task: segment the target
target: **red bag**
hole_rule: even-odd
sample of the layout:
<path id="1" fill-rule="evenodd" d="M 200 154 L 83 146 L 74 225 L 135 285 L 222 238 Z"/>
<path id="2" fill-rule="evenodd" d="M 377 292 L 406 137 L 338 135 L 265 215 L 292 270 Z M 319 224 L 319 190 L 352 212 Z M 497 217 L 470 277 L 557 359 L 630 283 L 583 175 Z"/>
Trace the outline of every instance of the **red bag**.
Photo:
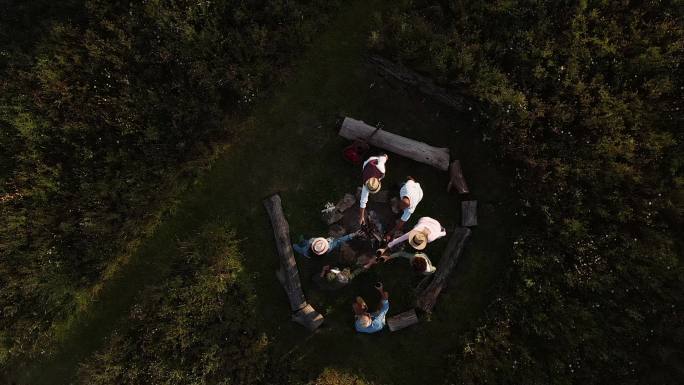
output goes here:
<path id="1" fill-rule="evenodd" d="M 359 165 L 362 163 L 365 153 L 369 150 L 369 146 L 366 142 L 357 139 L 350 145 L 344 148 L 343 152 L 343 156 L 346 160 L 355 165 Z"/>

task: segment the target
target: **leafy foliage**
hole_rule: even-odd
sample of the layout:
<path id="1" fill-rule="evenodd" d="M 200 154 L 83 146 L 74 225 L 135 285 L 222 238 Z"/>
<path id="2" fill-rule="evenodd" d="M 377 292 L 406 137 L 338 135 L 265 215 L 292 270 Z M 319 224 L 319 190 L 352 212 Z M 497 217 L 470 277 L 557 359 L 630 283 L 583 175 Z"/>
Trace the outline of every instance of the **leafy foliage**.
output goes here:
<path id="1" fill-rule="evenodd" d="M 6 42 L 0 56 L 0 256 L 0 365 L 6 365 L 12 357 L 36 353 L 50 336 L 50 325 L 73 311 L 83 292 L 100 278 L 103 270 L 127 243 L 139 236 L 141 227 L 158 205 L 158 197 L 184 177 L 182 163 L 208 156 L 210 142 L 231 136 L 223 121 L 226 110 L 237 114 L 247 108 L 277 81 L 283 67 L 321 24 L 336 2 L 263 0 L 246 2 L 230 0 L 206 2 L 179 1 L 123 2 L 88 0 L 57 2 L 38 1 L 28 5 L 16 0 L 2 15 L 0 35 Z"/>
<path id="2" fill-rule="evenodd" d="M 140 293 L 140 301 L 133 307 L 124 323 L 112 336 L 106 346 L 79 369 L 79 382 L 85 384 L 245 384 L 262 383 L 268 362 L 268 339 L 255 329 L 254 322 L 255 315 L 253 291 L 249 277 L 242 270 L 241 256 L 232 232 L 224 225 L 213 223 L 205 226 L 194 238 L 178 243 L 183 255 L 173 266 L 174 275 L 158 286 L 151 287 Z"/>
<path id="3" fill-rule="evenodd" d="M 672 382 L 681 377 L 684 329 L 681 312 L 684 277 L 682 266 L 682 165 L 684 160 L 681 106 L 684 74 L 681 65 L 684 54 L 684 15 L 679 2 L 557 2 L 501 1 L 493 2 L 405 1 L 402 8 L 385 13 L 370 41 L 376 49 L 432 75 L 441 84 L 470 98 L 476 111 L 474 118 L 486 135 L 494 137 L 503 159 L 517 168 L 516 187 L 520 198 L 519 214 L 526 217 L 526 225 L 513 245 L 513 265 L 507 285 L 486 316 L 481 327 L 471 333 L 451 359 L 456 366 L 450 377 L 464 383 L 609 383 Z"/>
<path id="4" fill-rule="evenodd" d="M 309 383 L 311 385 L 362 385 L 373 384 L 364 380 L 358 376 L 354 374 L 347 373 L 347 372 L 332 368 L 325 368 L 317 378 Z"/>

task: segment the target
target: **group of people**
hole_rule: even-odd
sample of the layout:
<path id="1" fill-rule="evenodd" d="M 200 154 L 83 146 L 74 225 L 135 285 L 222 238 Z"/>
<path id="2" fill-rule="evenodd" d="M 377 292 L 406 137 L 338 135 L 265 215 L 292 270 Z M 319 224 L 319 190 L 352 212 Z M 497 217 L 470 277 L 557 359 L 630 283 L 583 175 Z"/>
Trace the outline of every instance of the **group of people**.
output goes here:
<path id="1" fill-rule="evenodd" d="M 429 217 L 421 217 L 411 230 L 399 235 L 423 198 L 423 191 L 420 185 L 414 178 L 409 176 L 399 189 L 399 208 L 402 214 L 384 235 L 386 246 L 377 250 L 375 258 L 371 258 L 361 266 L 354 269 L 325 266 L 313 278 L 323 289 L 338 289 L 350 283 L 352 279 L 360 273 L 369 269 L 378 262 L 384 262 L 396 258 L 407 258 L 415 272 L 426 275 L 434 273 L 436 269 L 424 251 L 428 244 L 446 235 L 445 230 L 437 220 Z M 382 181 L 386 174 L 386 168 L 389 157 L 386 153 L 366 159 L 362 167 L 362 187 L 359 202 L 359 225 L 364 226 L 367 221 L 366 209 L 370 195 L 380 192 L 382 188 Z M 355 315 L 355 329 L 362 333 L 374 333 L 382 330 L 385 324 L 385 317 L 389 307 L 388 295 L 381 283 L 375 285 L 381 296 L 380 309 L 371 313 L 362 297 L 358 297 L 352 307 Z M 362 229 L 338 238 L 331 237 L 327 238 L 319 237 L 303 239 L 292 247 L 296 252 L 308 258 L 314 255 L 323 256 L 339 248 L 345 243 L 364 235 Z M 403 250 L 405 241 L 414 249 L 410 252 Z"/>

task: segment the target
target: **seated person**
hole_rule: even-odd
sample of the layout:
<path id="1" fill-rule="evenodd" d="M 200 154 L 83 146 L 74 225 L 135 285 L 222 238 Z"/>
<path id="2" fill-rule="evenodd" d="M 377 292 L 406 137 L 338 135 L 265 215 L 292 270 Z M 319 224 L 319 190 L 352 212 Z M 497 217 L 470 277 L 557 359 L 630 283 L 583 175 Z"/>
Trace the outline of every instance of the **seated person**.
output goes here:
<path id="1" fill-rule="evenodd" d="M 297 244 L 292 244 L 293 250 L 305 257 L 310 258 L 312 252 L 317 255 L 323 255 L 339 248 L 341 245 L 362 234 L 361 230 L 356 232 L 351 233 L 339 238 L 335 238 L 331 237 L 327 238 L 318 237 L 307 240 L 303 239 Z"/>
<path id="2" fill-rule="evenodd" d="M 381 284 L 377 289 L 380 293 L 382 298 L 380 310 L 372 314 L 369 314 L 366 309 L 355 316 L 355 328 L 357 332 L 364 333 L 375 333 L 381 331 L 384 327 L 386 323 L 386 315 L 389 309 L 388 294 L 383 288 Z M 355 307 L 355 313 L 357 310 Z"/>
<path id="3" fill-rule="evenodd" d="M 424 250 L 428 243 L 432 242 L 446 235 L 446 231 L 437 220 L 429 217 L 423 217 L 418 220 L 418 223 L 414 226 L 412 230 L 388 243 L 387 248 L 390 249 L 398 245 L 407 240 L 412 247 L 417 250 Z"/>
<path id="4" fill-rule="evenodd" d="M 403 251 L 399 251 L 394 253 L 390 255 L 382 255 L 379 257 L 385 261 L 398 257 L 409 259 L 409 261 L 415 272 L 425 275 L 430 275 L 434 273 L 436 269 L 431 262 L 427 255 L 421 252 L 413 253 Z"/>
<path id="5" fill-rule="evenodd" d="M 348 268 L 341 269 L 337 268 L 331 268 L 330 265 L 325 265 L 319 274 L 314 275 L 313 280 L 322 290 L 335 290 L 343 287 L 350 283 L 352 279 L 360 273 L 366 270 L 365 268 L 361 267 L 352 271 Z"/>

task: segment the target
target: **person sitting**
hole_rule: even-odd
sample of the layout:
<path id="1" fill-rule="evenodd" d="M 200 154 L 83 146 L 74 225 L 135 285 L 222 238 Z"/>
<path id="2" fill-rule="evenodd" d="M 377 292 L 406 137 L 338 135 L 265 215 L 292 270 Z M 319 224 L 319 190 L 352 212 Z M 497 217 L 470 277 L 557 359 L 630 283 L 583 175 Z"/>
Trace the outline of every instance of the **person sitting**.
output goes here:
<path id="1" fill-rule="evenodd" d="M 319 274 L 314 275 L 313 280 L 322 290 L 337 290 L 349 284 L 353 278 L 356 276 L 367 269 L 360 267 L 352 271 L 348 268 L 340 269 L 336 267 L 332 268 L 328 265 L 324 265 Z"/>
<path id="2" fill-rule="evenodd" d="M 401 230 L 406 222 L 408 221 L 419 203 L 423 198 L 423 191 L 419 183 L 417 183 L 413 177 L 409 176 L 408 175 L 407 180 L 401 188 L 399 196 L 400 196 L 399 207 L 402 211 L 402 215 L 396 222 L 395 226 L 387 233 L 386 238 L 388 241 L 393 238 L 393 234 Z"/>
<path id="3" fill-rule="evenodd" d="M 355 328 L 357 332 L 364 333 L 375 333 L 381 331 L 384 327 L 386 323 L 386 315 L 389 309 L 388 292 L 384 291 L 382 284 L 375 288 L 380 292 L 382 300 L 381 301 L 381 309 L 372 314 L 367 313 L 367 308 L 355 316 Z M 355 314 L 357 310 L 355 307 Z"/>
<path id="4" fill-rule="evenodd" d="M 356 231 L 356 232 L 348 234 L 339 238 L 335 238 L 331 237 L 327 238 L 319 237 L 308 239 L 310 240 L 303 239 L 297 244 L 292 245 L 294 251 L 307 258 L 310 258 L 312 252 L 317 255 L 321 256 L 337 249 L 347 242 L 358 236 L 362 235 L 362 231 Z"/>
<path id="5" fill-rule="evenodd" d="M 368 158 L 363 164 L 362 169 L 362 189 L 359 204 L 360 209 L 359 224 L 363 225 L 365 222 L 365 211 L 369 198 L 369 194 L 374 194 L 380 191 L 381 187 L 380 181 L 384 178 L 386 171 L 385 165 L 388 159 L 388 154 L 383 154 L 378 156 Z"/>
<path id="6" fill-rule="evenodd" d="M 411 231 L 410 231 L 388 243 L 387 248 L 390 249 L 399 244 L 407 240 L 408 240 L 410 245 L 416 250 L 424 250 L 428 243 L 432 242 L 446 235 L 446 231 L 437 220 L 429 217 L 423 217 L 418 220 L 418 222 Z"/>
<path id="7" fill-rule="evenodd" d="M 425 275 L 430 275 L 434 273 L 436 269 L 426 254 L 421 252 L 413 253 L 403 251 L 399 251 L 388 255 L 381 255 L 379 258 L 385 261 L 399 257 L 408 259 L 411 265 L 415 272 Z"/>

